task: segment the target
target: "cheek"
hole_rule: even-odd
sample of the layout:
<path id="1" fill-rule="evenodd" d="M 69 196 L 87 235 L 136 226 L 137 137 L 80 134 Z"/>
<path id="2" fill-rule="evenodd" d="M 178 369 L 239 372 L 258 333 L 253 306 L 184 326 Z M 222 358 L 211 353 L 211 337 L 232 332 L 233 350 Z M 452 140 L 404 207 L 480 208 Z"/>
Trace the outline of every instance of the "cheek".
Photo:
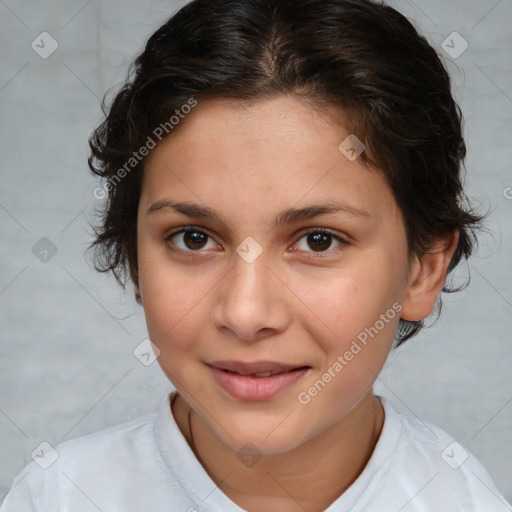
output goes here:
<path id="1" fill-rule="evenodd" d="M 205 337 L 200 334 L 207 327 L 211 309 L 211 295 L 221 276 L 214 272 L 206 265 L 202 265 L 186 267 L 174 265 L 164 249 L 141 247 L 139 249 L 139 270 L 140 288 L 143 300 L 143 306 L 148 333 L 151 340 L 160 350 L 159 362 L 167 368 L 175 367 L 176 361 L 183 361 L 185 355 L 192 355 L 199 349 L 198 345 Z"/>
<path id="2" fill-rule="evenodd" d="M 335 275 L 322 281 L 317 281 L 313 287 L 311 283 L 303 283 L 302 287 L 298 284 L 298 295 L 314 314 L 310 316 L 310 328 L 324 333 L 323 340 L 334 348 L 355 338 L 360 332 L 374 324 L 392 305 L 396 296 L 393 284 L 386 276 L 390 275 L 389 269 L 384 273 L 375 265 L 367 265 L 357 268 L 337 271 Z"/>
<path id="3" fill-rule="evenodd" d="M 390 351 L 399 318 L 399 314 L 393 308 L 393 293 L 388 284 L 381 282 L 379 286 L 369 277 L 365 278 L 341 279 L 314 292 L 311 297 L 311 308 L 318 312 L 319 320 L 313 320 L 303 328 L 308 331 L 310 337 L 321 350 L 321 355 L 317 360 L 318 370 L 304 386 L 299 400 L 311 400 L 314 409 L 320 415 L 326 415 L 325 411 L 330 409 L 333 422 L 342 411 L 346 411 L 371 388 L 377 376 L 381 371 Z"/>
<path id="4" fill-rule="evenodd" d="M 143 306 L 148 332 L 151 340 L 158 346 L 169 344 L 175 345 L 181 338 L 175 334 L 182 329 L 189 312 L 198 301 L 196 288 L 192 286 L 188 277 L 175 269 L 165 257 L 164 251 L 157 249 L 149 249 L 139 244 L 139 283 Z"/>
<path id="5" fill-rule="evenodd" d="M 324 395 L 324 400 L 329 396 L 345 396 L 347 400 L 367 390 L 372 384 L 384 365 L 391 348 L 400 314 L 392 307 L 396 300 L 396 291 L 387 259 L 373 254 L 366 263 L 339 270 L 332 279 L 326 279 L 317 286 L 304 286 L 299 296 L 308 298 L 305 302 L 316 315 L 303 316 L 303 327 L 322 351 L 322 359 L 317 361 L 322 373 L 321 382 L 333 382 L 329 386 L 331 392 Z"/>

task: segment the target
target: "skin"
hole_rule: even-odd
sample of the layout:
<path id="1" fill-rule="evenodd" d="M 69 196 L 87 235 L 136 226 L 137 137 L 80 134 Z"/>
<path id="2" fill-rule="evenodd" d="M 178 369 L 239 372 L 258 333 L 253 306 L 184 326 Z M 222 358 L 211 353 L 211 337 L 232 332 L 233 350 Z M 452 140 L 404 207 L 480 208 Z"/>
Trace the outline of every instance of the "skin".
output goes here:
<path id="1" fill-rule="evenodd" d="M 223 98 L 199 103 L 174 132 L 150 153 L 146 163 L 138 214 L 138 284 L 150 338 L 160 351 L 158 362 L 180 395 L 171 407 L 178 426 L 207 472 L 228 497 L 248 511 L 322 511 L 330 505 L 354 482 L 370 458 L 383 426 L 384 410 L 371 389 L 390 351 L 399 318 L 418 321 L 431 313 L 445 280 L 447 267 L 457 243 L 457 234 L 440 241 L 431 253 L 409 259 L 403 218 L 388 185 L 376 171 L 365 167 L 360 158 L 350 162 L 337 148 L 349 133 L 347 119 L 291 96 L 278 96 L 247 105 Z M 271 399 L 259 402 L 235 399 L 218 386 L 205 362 L 230 359 L 247 361 L 270 360 L 311 367 L 308 373 L 298 382 Z M 404 308 L 307 404 L 299 403 L 298 393 L 309 389 L 350 346 L 357 335 L 372 325 L 397 302 Z M 336 212 L 288 225 L 274 226 L 275 216 L 284 209 L 320 203 L 337 200 L 368 211 L 371 218 Z M 163 198 L 197 203 L 216 210 L 225 221 L 191 218 L 166 208 L 147 214 L 150 205 Z M 254 262 L 248 264 L 235 250 L 248 237 L 253 237 L 264 250 Z M 263 456 L 249 468 L 236 455 L 250 441 Z M 303 231 L 312 227 L 329 229 L 324 250 L 319 250 Z M 182 233 L 166 238 L 186 226 L 200 228 L 207 236 L 194 241 Z"/>

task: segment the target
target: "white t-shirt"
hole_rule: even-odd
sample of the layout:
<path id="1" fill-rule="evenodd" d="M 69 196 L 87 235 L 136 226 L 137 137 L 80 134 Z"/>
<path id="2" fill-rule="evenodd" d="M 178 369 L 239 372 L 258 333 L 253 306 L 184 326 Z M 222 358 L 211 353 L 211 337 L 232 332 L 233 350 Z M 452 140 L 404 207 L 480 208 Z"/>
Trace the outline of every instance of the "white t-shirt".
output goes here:
<path id="1" fill-rule="evenodd" d="M 225 512 L 243 512 L 241 508 L 220 491 L 196 458 L 176 423 L 170 407 L 171 393 L 164 398 L 157 414 L 150 415 L 57 445 L 54 450 L 42 447 L 38 463 L 32 462 L 17 476 L 1 507 L 0 512 Z M 512 512 L 511 507 L 497 489 L 482 464 L 438 427 L 415 418 L 397 414 L 386 399 L 381 398 L 385 412 L 385 420 L 379 440 L 367 465 L 359 477 L 346 492 L 327 508 L 325 512 Z"/>

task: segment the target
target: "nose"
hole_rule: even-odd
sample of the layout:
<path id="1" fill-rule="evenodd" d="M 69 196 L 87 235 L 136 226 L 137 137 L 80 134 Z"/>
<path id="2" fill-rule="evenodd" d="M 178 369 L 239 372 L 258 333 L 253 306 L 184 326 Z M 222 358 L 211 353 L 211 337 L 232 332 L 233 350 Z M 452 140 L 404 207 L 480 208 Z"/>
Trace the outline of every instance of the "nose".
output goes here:
<path id="1" fill-rule="evenodd" d="M 276 271 L 271 268 L 263 253 L 256 260 L 251 263 L 246 262 L 242 257 L 236 255 L 232 270 L 224 277 L 216 288 L 215 304 L 212 309 L 213 324 L 226 335 L 241 341 L 250 342 L 273 336 L 285 331 L 290 321 L 290 312 L 289 301 L 292 294 Z"/>

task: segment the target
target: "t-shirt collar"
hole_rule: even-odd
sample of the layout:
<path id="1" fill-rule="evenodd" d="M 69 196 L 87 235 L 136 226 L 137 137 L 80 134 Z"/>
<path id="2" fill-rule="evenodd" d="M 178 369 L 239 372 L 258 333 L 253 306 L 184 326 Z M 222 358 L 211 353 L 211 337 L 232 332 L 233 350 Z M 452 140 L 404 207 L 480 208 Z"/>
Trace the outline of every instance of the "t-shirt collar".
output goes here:
<path id="1" fill-rule="evenodd" d="M 171 402 L 177 391 L 172 391 L 162 401 L 154 424 L 154 437 L 159 451 L 167 467 L 176 481 L 180 483 L 186 492 L 196 504 L 212 512 L 246 512 L 227 497 L 217 486 L 197 459 L 178 426 L 171 410 Z M 329 506 L 324 512 L 345 512 L 351 509 L 366 492 L 372 494 L 372 488 L 375 489 L 381 476 L 385 474 L 392 459 L 393 454 L 400 438 L 401 423 L 397 414 L 388 400 L 382 397 L 378 397 L 384 407 L 385 417 L 383 427 L 378 441 L 370 459 L 362 473 L 344 494 Z"/>

